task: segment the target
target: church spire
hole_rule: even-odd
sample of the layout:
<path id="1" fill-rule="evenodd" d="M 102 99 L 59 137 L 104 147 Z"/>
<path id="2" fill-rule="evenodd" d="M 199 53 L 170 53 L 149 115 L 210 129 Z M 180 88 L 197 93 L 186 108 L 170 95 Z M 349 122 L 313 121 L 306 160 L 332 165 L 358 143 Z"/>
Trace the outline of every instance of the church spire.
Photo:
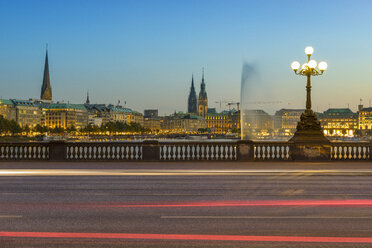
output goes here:
<path id="1" fill-rule="evenodd" d="M 192 74 L 192 79 L 190 91 L 188 99 L 188 113 L 197 113 L 197 99 L 194 84 L 194 79 Z"/>
<path id="2" fill-rule="evenodd" d="M 41 89 L 41 99 L 44 100 L 52 100 L 52 92 L 50 82 L 49 70 L 48 55 L 48 44 L 46 48 L 46 53 L 44 70 L 43 83 Z"/>
<path id="3" fill-rule="evenodd" d="M 87 91 L 87 95 L 86 104 L 90 104 L 89 95 L 89 91 Z"/>

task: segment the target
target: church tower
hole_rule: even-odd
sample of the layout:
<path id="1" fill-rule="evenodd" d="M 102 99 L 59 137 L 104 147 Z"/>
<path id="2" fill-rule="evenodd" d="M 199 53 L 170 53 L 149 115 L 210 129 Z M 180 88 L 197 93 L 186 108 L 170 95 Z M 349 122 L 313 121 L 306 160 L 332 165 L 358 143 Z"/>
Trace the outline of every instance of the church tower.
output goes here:
<path id="1" fill-rule="evenodd" d="M 87 96 L 86 103 L 85 104 L 89 105 L 90 103 L 89 95 L 89 91 L 87 91 Z"/>
<path id="2" fill-rule="evenodd" d="M 200 91 L 198 101 L 198 115 L 201 116 L 205 117 L 207 113 L 208 107 L 208 103 L 207 94 L 205 90 L 204 72 L 204 68 L 203 67 L 202 79 Z"/>
<path id="3" fill-rule="evenodd" d="M 194 85 L 194 80 L 192 75 L 192 79 L 190 91 L 188 99 L 188 113 L 192 113 L 196 114 L 197 112 L 197 99 L 195 90 Z"/>
<path id="4" fill-rule="evenodd" d="M 48 58 L 48 50 L 46 50 L 45 64 L 44 69 L 43 83 L 41 89 L 41 99 L 44 100 L 52 100 L 52 91 L 50 83 L 49 69 Z"/>

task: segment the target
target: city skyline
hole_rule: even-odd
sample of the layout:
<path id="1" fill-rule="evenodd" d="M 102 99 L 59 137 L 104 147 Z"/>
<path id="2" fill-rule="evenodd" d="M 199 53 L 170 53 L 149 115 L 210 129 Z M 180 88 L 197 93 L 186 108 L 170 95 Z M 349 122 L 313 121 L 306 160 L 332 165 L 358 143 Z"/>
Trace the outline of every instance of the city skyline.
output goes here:
<path id="1" fill-rule="evenodd" d="M 293 75 L 289 65 L 294 60 L 302 60 L 304 46 L 311 45 L 315 48 L 314 59 L 325 60 L 329 63 L 329 72 L 319 81 L 314 79 L 313 92 L 314 110 L 321 112 L 329 108 L 348 107 L 356 112 L 359 99 L 368 107 L 372 87 L 369 83 L 368 66 L 371 61 L 369 42 L 371 34 L 368 25 L 369 15 L 367 10 L 372 4 L 367 1 L 359 1 L 350 6 L 347 1 L 314 1 L 323 8 L 308 18 L 303 18 L 300 9 L 307 5 L 300 3 L 293 7 L 293 1 L 282 2 L 234 1 L 231 5 L 224 1 L 185 2 L 173 3 L 169 1 L 152 2 L 123 2 L 113 1 L 108 6 L 95 1 L 68 2 L 61 6 L 57 3 L 44 4 L 40 1 L 16 1 L 0 3 L 1 27 L 7 35 L 0 43 L 6 49 L 2 50 L 0 64 L 1 98 L 27 99 L 39 97 L 42 80 L 45 51 L 45 43 L 49 43 L 50 78 L 54 101 L 84 103 L 89 88 L 91 103 L 107 103 L 127 102 L 127 106 L 141 112 L 145 109 L 158 108 L 161 114 L 169 114 L 175 111 L 186 111 L 191 75 L 194 74 L 195 88 L 199 89 L 201 81 L 201 68 L 205 66 L 206 82 L 208 89 L 208 107 L 220 109 L 217 101 L 239 101 L 241 69 L 244 61 L 254 65 L 259 73 L 259 79 L 254 83 L 259 101 L 273 99 L 283 103 L 271 107 L 263 106 L 255 107 L 272 113 L 272 109 L 289 108 L 303 108 L 305 91 L 303 81 Z M 266 20 L 267 15 L 278 18 L 278 22 Z M 304 26 L 314 26 L 314 29 L 302 30 Z M 137 10 L 136 15 L 130 14 L 130 10 Z"/>

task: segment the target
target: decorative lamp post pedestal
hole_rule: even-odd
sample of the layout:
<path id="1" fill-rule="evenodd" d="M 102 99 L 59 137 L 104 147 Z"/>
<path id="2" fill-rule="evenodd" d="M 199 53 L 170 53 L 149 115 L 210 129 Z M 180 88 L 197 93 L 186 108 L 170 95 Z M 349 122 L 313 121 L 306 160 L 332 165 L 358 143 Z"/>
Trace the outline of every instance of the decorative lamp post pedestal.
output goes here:
<path id="1" fill-rule="evenodd" d="M 307 160 L 311 161 L 322 160 L 330 160 L 331 148 L 330 142 L 324 135 L 322 131 L 320 122 L 316 119 L 318 118 L 311 108 L 311 76 L 317 76 L 322 75 L 327 68 L 327 64 L 324 62 L 320 62 L 317 70 L 317 61 L 309 59 L 313 52 L 313 47 L 308 47 L 304 50 L 308 57 L 308 62 L 302 65 L 300 70 L 300 63 L 296 61 L 292 63 L 291 67 L 297 75 L 306 76 L 307 80 L 306 91 L 307 91 L 306 106 L 305 112 L 301 114 L 300 120 L 297 125 L 297 129 L 294 135 L 290 140 L 294 142 L 293 156 L 295 160 L 305 161 Z"/>

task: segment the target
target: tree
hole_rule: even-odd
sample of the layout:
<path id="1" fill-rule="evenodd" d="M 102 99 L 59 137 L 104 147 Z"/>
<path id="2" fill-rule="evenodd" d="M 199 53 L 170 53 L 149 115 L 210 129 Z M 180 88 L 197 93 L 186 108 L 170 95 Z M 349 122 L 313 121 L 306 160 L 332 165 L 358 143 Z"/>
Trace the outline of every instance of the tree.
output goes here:
<path id="1" fill-rule="evenodd" d="M 19 125 L 15 120 L 11 120 L 9 124 L 10 124 L 10 130 L 9 130 L 13 135 L 16 134 L 20 133 L 22 132 L 22 128 Z"/>
<path id="2" fill-rule="evenodd" d="M 23 130 L 21 131 L 28 133 L 31 131 L 31 130 L 28 125 L 26 125 L 22 128 Z"/>

